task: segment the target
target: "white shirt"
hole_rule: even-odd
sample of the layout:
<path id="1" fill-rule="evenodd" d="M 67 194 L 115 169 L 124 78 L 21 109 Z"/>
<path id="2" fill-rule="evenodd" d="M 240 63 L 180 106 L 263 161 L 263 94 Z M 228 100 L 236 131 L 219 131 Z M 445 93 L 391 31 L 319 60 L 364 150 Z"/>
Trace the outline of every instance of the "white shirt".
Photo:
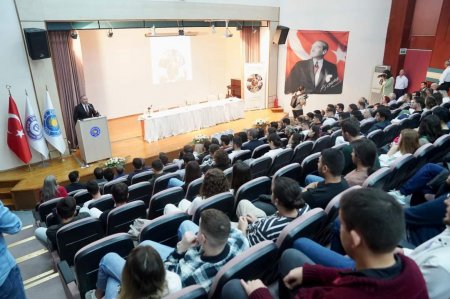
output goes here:
<path id="1" fill-rule="evenodd" d="M 277 155 L 278 154 L 282 151 L 284 150 L 282 148 L 278 148 L 276 149 L 272 149 L 268 151 L 268 152 L 263 155 L 263 156 L 267 156 L 271 158 L 273 161 Z"/>
<path id="2" fill-rule="evenodd" d="M 439 84 L 443 84 L 445 82 L 450 82 L 450 66 L 448 66 L 443 72 L 440 77 L 439 80 Z"/>
<path id="3" fill-rule="evenodd" d="M 317 60 L 318 59 L 313 59 L 313 65 L 315 65 L 317 61 L 318 67 L 318 69 L 316 73 L 315 74 L 315 86 L 317 86 L 319 82 L 320 73 L 323 65 L 323 59 Z M 314 67 L 313 68 L 314 70 Z"/>
<path id="4" fill-rule="evenodd" d="M 329 126 L 333 126 L 337 121 L 337 120 L 331 117 L 326 118 L 323 122 L 322 127 Z"/>
<path id="5" fill-rule="evenodd" d="M 448 97 L 444 97 L 443 99 L 443 103 L 446 103 L 450 101 L 450 97 L 446 96 Z"/>
<path id="6" fill-rule="evenodd" d="M 240 149 L 239 150 L 235 150 L 231 152 L 228 156 L 231 162 L 232 160 L 233 162 L 233 158 L 238 154 L 244 150 Z"/>
<path id="7" fill-rule="evenodd" d="M 408 86 L 408 80 L 406 76 L 397 76 L 395 82 L 394 90 L 395 89 L 406 89 Z"/>

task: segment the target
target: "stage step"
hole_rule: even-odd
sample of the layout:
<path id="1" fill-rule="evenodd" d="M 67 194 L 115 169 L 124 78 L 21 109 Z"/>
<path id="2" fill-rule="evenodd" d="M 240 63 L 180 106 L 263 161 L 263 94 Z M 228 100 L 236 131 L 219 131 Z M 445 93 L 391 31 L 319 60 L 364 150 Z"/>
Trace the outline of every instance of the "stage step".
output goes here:
<path id="1" fill-rule="evenodd" d="M 1 182 L 0 186 L 0 199 L 3 203 L 4 205 L 13 210 L 15 210 L 15 206 L 14 202 L 12 198 L 11 189 L 15 186 L 16 182 L 11 183 L 9 182 Z"/>

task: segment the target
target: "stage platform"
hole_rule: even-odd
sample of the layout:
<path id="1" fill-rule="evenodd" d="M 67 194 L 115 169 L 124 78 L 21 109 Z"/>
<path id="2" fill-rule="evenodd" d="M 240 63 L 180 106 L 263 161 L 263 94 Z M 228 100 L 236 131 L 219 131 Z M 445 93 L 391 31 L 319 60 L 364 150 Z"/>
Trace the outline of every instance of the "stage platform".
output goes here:
<path id="1" fill-rule="evenodd" d="M 268 121 L 278 121 L 287 115 L 281 111 L 274 112 L 269 109 L 245 112 L 245 118 L 203 129 L 149 143 L 143 140 L 140 123 L 137 119 L 138 115 L 129 116 L 108 121 L 113 157 L 122 157 L 126 158 L 125 168 L 127 172 L 132 171 L 131 160 L 135 157 L 141 157 L 146 159 L 146 165 L 150 165 L 152 160 L 161 152 L 166 152 L 171 159 L 177 157 L 181 148 L 186 144 L 190 143 L 197 134 L 210 135 L 230 129 L 236 132 L 253 127 L 255 119 L 264 119 Z M 68 183 L 68 173 L 74 170 L 79 170 L 82 183 L 93 178 L 92 173 L 95 167 L 103 167 L 105 161 L 100 161 L 93 163 L 87 168 L 82 168 L 78 161 L 81 160 L 79 152 L 72 153 L 72 155 L 47 161 L 47 166 L 43 167 L 40 163 L 31 166 L 31 170 L 26 166 L 0 173 L 0 198 L 6 205 L 19 210 L 33 209 L 39 196 L 39 191 L 46 175 L 55 175 L 59 184 L 64 185 Z"/>

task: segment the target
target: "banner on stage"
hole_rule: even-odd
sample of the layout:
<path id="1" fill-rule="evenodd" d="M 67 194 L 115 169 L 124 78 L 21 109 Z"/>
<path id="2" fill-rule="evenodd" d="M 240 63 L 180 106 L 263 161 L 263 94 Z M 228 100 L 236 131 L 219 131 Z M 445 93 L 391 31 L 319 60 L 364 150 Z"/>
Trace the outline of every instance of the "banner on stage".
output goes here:
<path id="1" fill-rule="evenodd" d="M 290 94 L 296 92 L 300 86 L 305 87 L 307 94 L 341 94 L 343 84 L 349 33 L 348 31 L 331 31 L 291 30 L 288 35 L 287 43 L 286 66 L 285 94 Z"/>
<path id="2" fill-rule="evenodd" d="M 266 70 L 264 64 L 256 63 L 245 63 L 244 66 L 244 83 L 243 83 L 245 106 L 245 110 L 249 110 L 264 109 L 266 101 L 266 83 L 267 85 L 266 76 Z"/>

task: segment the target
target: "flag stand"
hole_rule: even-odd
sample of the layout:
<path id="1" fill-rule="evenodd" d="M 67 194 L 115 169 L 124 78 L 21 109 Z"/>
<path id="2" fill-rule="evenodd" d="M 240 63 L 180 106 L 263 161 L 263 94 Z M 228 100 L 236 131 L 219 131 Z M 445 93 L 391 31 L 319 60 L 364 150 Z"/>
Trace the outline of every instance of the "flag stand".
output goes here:
<path id="1" fill-rule="evenodd" d="M 28 169 L 27 171 L 30 172 L 32 171 L 30 163 L 27 163 Z"/>
<path id="2" fill-rule="evenodd" d="M 48 164 L 44 159 L 42 154 L 40 154 L 41 159 L 41 163 L 39 167 L 40 167 L 44 168 L 49 166 L 49 162 Z"/>

